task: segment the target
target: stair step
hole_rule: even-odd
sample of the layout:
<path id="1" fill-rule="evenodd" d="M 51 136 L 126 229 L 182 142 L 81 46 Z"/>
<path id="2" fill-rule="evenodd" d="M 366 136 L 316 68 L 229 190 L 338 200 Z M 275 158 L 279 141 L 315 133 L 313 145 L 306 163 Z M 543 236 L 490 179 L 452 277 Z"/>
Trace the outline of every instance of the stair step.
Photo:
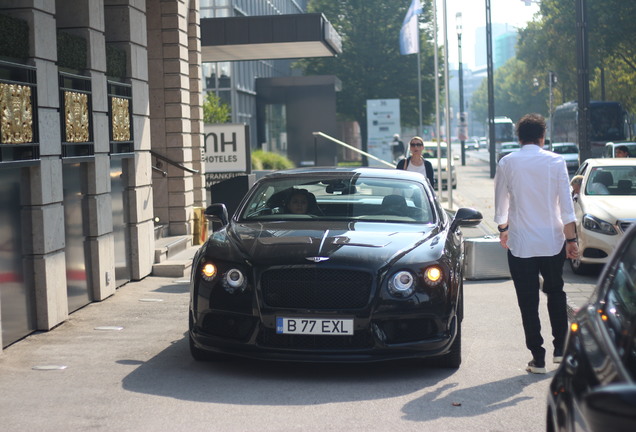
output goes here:
<path id="1" fill-rule="evenodd" d="M 184 250 L 161 262 L 153 264 L 152 271 L 153 276 L 166 277 L 189 277 L 194 255 L 201 246 L 190 246 Z"/>
<path id="2" fill-rule="evenodd" d="M 183 236 L 178 236 L 164 237 L 160 238 L 155 241 L 155 256 L 154 263 L 160 263 L 178 254 L 192 246 L 192 235 L 185 235 Z"/>

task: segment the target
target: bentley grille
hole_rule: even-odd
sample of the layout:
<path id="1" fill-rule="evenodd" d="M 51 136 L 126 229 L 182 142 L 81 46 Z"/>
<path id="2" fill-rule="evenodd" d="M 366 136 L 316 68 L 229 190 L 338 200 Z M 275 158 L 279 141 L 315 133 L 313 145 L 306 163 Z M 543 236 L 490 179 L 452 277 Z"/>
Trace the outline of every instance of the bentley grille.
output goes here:
<path id="1" fill-rule="evenodd" d="M 372 280 L 370 273 L 360 271 L 301 268 L 293 269 L 278 269 L 265 271 L 261 277 L 261 288 L 266 305 L 270 307 L 314 309 L 359 309 L 367 305 L 370 299 Z"/>

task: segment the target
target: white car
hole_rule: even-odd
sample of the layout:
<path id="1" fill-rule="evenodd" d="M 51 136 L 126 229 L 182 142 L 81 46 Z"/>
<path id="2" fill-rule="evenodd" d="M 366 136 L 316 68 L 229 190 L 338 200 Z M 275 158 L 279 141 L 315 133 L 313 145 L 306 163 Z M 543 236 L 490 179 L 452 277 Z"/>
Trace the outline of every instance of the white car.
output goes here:
<path id="1" fill-rule="evenodd" d="M 580 193 L 574 197 L 574 202 L 580 257 L 570 261 L 573 271 L 578 274 L 584 274 L 596 267 L 605 264 L 625 232 L 636 220 L 636 158 L 598 158 L 584 161 L 576 173 L 584 176 Z"/>
<path id="2" fill-rule="evenodd" d="M 622 146 L 627 147 L 630 157 L 636 157 L 636 142 L 608 142 L 605 146 L 603 152 L 603 158 L 612 158 L 616 157 L 615 152 L 617 147 Z"/>
<path id="3" fill-rule="evenodd" d="M 577 170 L 579 166 L 579 155 L 578 148 L 576 143 L 553 143 L 551 146 L 553 152 L 561 155 L 564 159 L 567 165 L 568 171 L 573 172 Z M 543 147 L 547 149 L 547 146 Z"/>
<path id="4" fill-rule="evenodd" d="M 438 142 L 424 142 L 424 146 L 422 156 L 427 159 L 432 163 L 435 175 L 435 181 L 434 188 L 437 189 L 438 173 Z M 441 151 L 440 156 L 440 160 L 442 180 L 442 188 L 447 189 L 448 178 L 447 171 L 447 144 L 441 141 L 440 146 Z M 452 187 L 454 190 L 457 186 L 457 177 L 454 164 L 454 160 L 459 160 L 459 155 L 455 154 L 451 160 Z"/>

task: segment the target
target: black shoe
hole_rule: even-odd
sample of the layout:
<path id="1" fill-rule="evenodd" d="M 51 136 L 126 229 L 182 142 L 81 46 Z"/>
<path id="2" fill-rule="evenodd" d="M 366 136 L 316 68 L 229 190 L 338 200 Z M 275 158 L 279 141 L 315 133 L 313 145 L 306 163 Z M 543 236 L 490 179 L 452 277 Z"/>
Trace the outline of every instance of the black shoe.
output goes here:
<path id="1" fill-rule="evenodd" d="M 546 372 L 545 363 L 540 363 L 533 359 L 528 364 L 526 368 L 526 371 L 531 373 L 538 374 L 545 374 Z"/>

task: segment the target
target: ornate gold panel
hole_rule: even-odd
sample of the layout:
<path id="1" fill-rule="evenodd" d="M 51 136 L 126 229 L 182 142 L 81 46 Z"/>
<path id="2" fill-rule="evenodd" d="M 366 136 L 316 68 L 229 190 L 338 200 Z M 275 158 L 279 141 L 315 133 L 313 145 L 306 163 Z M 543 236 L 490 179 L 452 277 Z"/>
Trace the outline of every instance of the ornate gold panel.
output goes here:
<path id="1" fill-rule="evenodd" d="M 113 141 L 130 141 L 130 123 L 129 100 L 122 98 L 112 97 L 111 100 L 112 108 L 111 106 L 112 116 L 111 124 Z"/>
<path id="2" fill-rule="evenodd" d="M 89 121 L 88 98 L 87 94 L 75 92 L 65 91 L 64 96 L 65 123 L 66 129 L 66 142 L 89 142 Z"/>
<path id="3" fill-rule="evenodd" d="M 1 139 L 1 144 L 14 144 L 29 143 L 33 142 L 33 114 L 31 102 L 31 87 L 23 85 L 0 83 L 0 103 L 1 117 L 0 121 Z"/>

